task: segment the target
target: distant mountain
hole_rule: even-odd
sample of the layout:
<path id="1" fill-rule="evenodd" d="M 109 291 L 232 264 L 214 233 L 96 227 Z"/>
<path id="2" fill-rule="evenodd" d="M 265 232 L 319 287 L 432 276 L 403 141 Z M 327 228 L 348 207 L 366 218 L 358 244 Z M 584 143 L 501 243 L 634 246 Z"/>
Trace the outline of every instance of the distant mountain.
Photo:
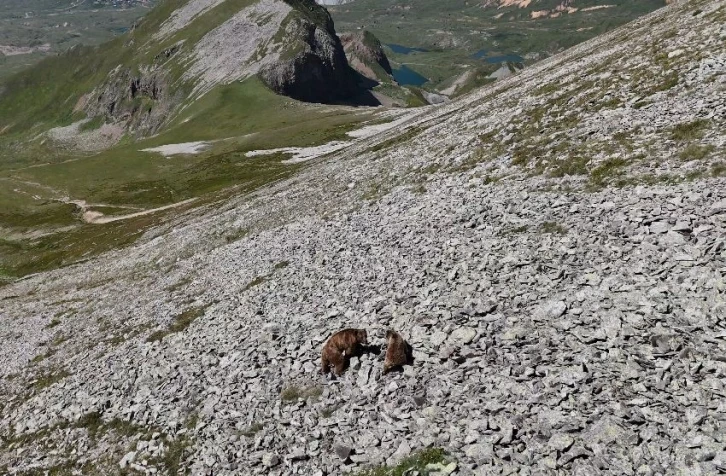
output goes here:
<path id="1" fill-rule="evenodd" d="M 157 133 L 179 110 L 189 107 L 215 88 L 256 76 L 274 92 L 304 101 L 329 102 L 350 98 L 358 92 L 356 81 L 328 12 L 310 0 L 170 0 L 162 4 L 142 20 L 129 32 L 111 42 L 95 48 L 79 47 L 62 56 L 48 60 L 8 81 L 0 98 L 0 130 L 10 133 L 44 122 L 52 124 L 65 117 L 82 117 L 116 125 L 139 136 Z M 33 95 L 33 104 L 28 105 L 24 98 Z"/>
<path id="2" fill-rule="evenodd" d="M 363 29 L 375 34 L 387 47 L 386 51 L 395 70 L 404 67 L 425 79 L 424 87 L 430 90 L 446 91 L 455 95 L 492 80 L 492 74 L 501 68 L 502 63 L 519 63 L 515 66 L 528 65 L 603 33 L 665 5 L 667 0 L 644 0 L 617 2 L 605 0 L 450 0 L 443 2 L 436 0 L 358 0 L 342 3 L 335 0 L 325 0 L 339 30 L 348 31 Z"/>

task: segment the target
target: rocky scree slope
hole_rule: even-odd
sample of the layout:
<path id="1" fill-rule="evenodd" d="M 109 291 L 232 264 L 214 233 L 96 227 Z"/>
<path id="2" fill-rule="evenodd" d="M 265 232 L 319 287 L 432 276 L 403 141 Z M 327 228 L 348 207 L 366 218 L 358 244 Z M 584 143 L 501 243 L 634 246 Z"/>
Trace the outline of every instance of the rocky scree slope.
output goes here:
<path id="1" fill-rule="evenodd" d="M 726 109 L 726 1 L 682 1 L 443 107 L 428 108 L 399 128 L 318 160 L 295 177 L 253 194 L 179 217 L 177 221 L 148 233 L 137 245 L 79 265 L 32 277 L 0 289 L 0 396 L 0 468 L 9 475 L 58 467 L 102 474 L 130 471 L 169 474 L 188 468 L 193 474 L 339 474 L 389 462 L 426 447 L 442 447 L 457 460 L 457 474 L 713 474 L 726 469 L 724 422 L 726 247 L 726 185 L 724 160 Z M 319 351 L 329 333 L 346 326 L 366 327 L 374 344 L 382 344 L 386 327 L 397 328 L 413 344 L 416 363 L 401 373 L 382 377 L 382 355 L 357 358 L 342 379 L 332 382 L 317 375 Z"/>
<path id="2" fill-rule="evenodd" d="M 38 127 L 39 122 L 48 125 L 81 118 L 100 118 L 107 123 L 117 125 L 137 136 L 147 136 L 158 132 L 173 119 L 179 110 L 188 107 L 215 89 L 257 75 L 274 91 L 303 101 L 330 102 L 349 97 L 356 92 L 356 83 L 328 12 L 310 0 L 166 0 L 142 19 L 130 32 L 97 48 L 78 48 L 64 56 L 47 61 L 11 79 L 0 97 L 0 130 L 10 133 Z M 34 97 L 28 108 L 28 95 Z"/>

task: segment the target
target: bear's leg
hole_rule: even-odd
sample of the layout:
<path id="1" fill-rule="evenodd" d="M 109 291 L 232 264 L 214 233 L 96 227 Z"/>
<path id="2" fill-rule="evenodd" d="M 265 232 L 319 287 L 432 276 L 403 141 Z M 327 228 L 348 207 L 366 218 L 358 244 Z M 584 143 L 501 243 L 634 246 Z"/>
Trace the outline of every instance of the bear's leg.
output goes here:
<path id="1" fill-rule="evenodd" d="M 343 354 L 341 353 L 337 353 L 333 362 L 333 364 L 335 367 L 334 373 L 338 376 L 339 376 L 344 372 L 345 368 L 345 358 Z"/>

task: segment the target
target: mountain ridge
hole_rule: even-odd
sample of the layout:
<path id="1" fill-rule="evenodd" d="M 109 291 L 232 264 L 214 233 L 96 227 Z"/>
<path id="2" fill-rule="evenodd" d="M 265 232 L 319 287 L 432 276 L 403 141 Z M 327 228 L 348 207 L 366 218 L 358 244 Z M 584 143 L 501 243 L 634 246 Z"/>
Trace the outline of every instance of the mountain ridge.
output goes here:
<path id="1" fill-rule="evenodd" d="M 96 48 L 81 48 L 32 68 L 6 83 L 8 91 L 0 97 L 0 111 L 4 120 L 0 127 L 7 135 L 27 123 L 18 117 L 28 117 L 36 127 L 39 121 L 51 122 L 72 117 L 101 118 L 111 124 L 117 123 L 141 136 L 157 133 L 182 106 L 188 105 L 218 86 L 222 86 L 257 75 L 274 91 L 305 101 L 329 102 L 355 95 L 355 82 L 327 12 L 310 0 L 223 0 L 215 1 L 191 0 L 184 2 L 169 0 L 156 8 L 124 36 Z M 57 91 L 56 96 L 40 95 L 35 108 L 27 109 L 20 98 L 34 93 L 33 87 Z M 73 61 L 73 56 L 85 58 L 83 62 L 70 71 L 62 63 Z M 43 81 L 44 71 L 55 73 L 52 81 Z M 73 79 L 82 75 L 85 79 L 79 84 Z M 54 117 L 46 111 L 56 111 Z"/>

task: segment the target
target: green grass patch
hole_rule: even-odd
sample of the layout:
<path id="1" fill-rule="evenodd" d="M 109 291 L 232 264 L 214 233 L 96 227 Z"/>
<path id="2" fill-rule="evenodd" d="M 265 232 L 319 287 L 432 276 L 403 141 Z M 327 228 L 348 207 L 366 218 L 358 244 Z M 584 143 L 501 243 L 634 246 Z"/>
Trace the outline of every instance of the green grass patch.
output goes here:
<path id="1" fill-rule="evenodd" d="M 195 320 L 203 315 L 207 306 L 201 306 L 203 307 L 192 308 L 185 311 L 176 316 L 170 326 L 166 329 L 157 331 L 153 333 L 147 338 L 147 342 L 154 342 L 159 341 L 170 334 L 182 332 L 188 328 Z"/>
<path id="2" fill-rule="evenodd" d="M 716 149 L 712 144 L 702 146 L 695 144 L 690 144 L 679 153 L 680 159 L 684 161 L 694 161 L 702 160 Z"/>
<path id="3" fill-rule="evenodd" d="M 612 180 L 623 175 L 623 168 L 625 168 L 627 164 L 627 160 L 620 158 L 612 158 L 606 160 L 595 168 L 590 173 L 590 183 L 596 187 L 602 187 L 608 184 Z"/>
<path id="4" fill-rule="evenodd" d="M 427 467 L 430 465 L 448 464 L 452 460 L 442 448 L 431 448 L 417 452 L 406 458 L 394 466 L 382 466 L 371 468 L 355 473 L 355 476 L 402 476 L 412 474 L 418 474 L 421 476 L 426 476 L 432 471 Z"/>
<path id="5" fill-rule="evenodd" d="M 671 137 L 673 140 L 681 142 L 699 139 L 703 136 L 704 130 L 709 125 L 709 121 L 704 119 L 699 119 L 694 121 L 676 125 L 671 130 Z"/>
<path id="6" fill-rule="evenodd" d="M 71 375 L 71 374 L 64 370 L 59 370 L 57 371 L 52 371 L 46 374 L 40 375 L 38 377 L 33 385 L 36 390 L 41 390 L 50 386 L 58 382 Z"/>

